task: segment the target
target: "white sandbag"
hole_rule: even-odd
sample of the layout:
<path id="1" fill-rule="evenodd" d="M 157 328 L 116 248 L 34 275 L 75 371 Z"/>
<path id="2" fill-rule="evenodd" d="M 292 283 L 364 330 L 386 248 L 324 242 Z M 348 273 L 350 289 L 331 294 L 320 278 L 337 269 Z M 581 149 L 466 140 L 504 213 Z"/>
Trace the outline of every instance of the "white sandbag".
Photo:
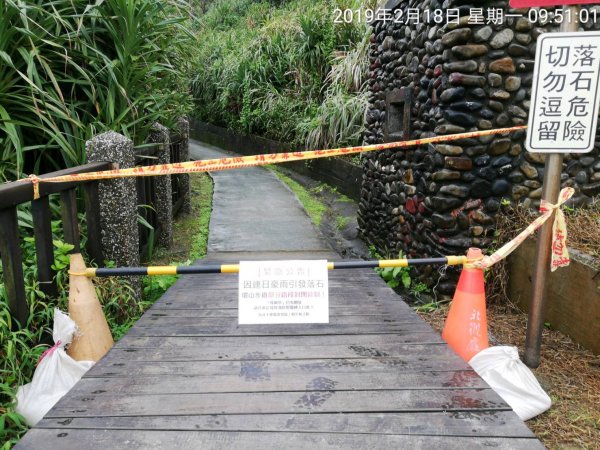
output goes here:
<path id="1" fill-rule="evenodd" d="M 91 361 L 76 361 L 66 354 L 65 347 L 72 342 L 73 335 L 77 329 L 75 322 L 59 310 L 55 309 L 54 314 L 53 337 L 55 344 L 43 354 L 37 366 L 31 383 L 19 387 L 16 396 L 17 400 L 16 411 L 24 417 L 30 426 L 35 425 L 74 385 L 95 363 Z"/>
<path id="2" fill-rule="evenodd" d="M 534 417 L 549 409 L 551 405 L 551 399 L 542 388 L 531 371 L 519 358 L 517 347 L 503 346 L 494 346 L 481 351 L 468 362 L 473 368 L 490 386 L 517 414 L 524 421 Z"/>

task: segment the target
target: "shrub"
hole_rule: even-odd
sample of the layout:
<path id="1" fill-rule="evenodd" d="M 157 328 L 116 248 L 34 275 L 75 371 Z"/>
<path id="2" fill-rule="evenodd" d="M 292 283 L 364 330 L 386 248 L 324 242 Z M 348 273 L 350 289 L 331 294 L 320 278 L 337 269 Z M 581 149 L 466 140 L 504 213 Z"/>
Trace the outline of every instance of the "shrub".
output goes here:
<path id="1" fill-rule="evenodd" d="M 197 35 L 202 37 L 204 46 L 198 52 L 191 86 L 194 97 L 194 115 L 202 120 L 244 132 L 257 134 L 296 145 L 306 145 L 310 147 L 359 144 L 362 140 L 364 114 L 367 104 L 364 80 L 367 68 L 366 53 L 370 32 L 365 23 L 335 24 L 333 18 L 333 8 L 357 8 L 370 6 L 357 1 L 294 1 L 275 7 L 274 2 L 242 0 L 216 0 L 199 21 Z"/>
<path id="2" fill-rule="evenodd" d="M 24 171 L 38 172 L 78 165 L 85 161 L 84 142 L 94 134 L 108 130 L 115 130 L 131 138 L 137 143 L 144 142 L 149 123 L 157 120 L 167 125 L 175 118 L 188 110 L 187 76 L 191 37 L 184 26 L 186 2 L 179 0 L 108 0 L 92 3 L 82 0 L 4 0 L 0 5 L 0 180 L 15 179 Z"/>

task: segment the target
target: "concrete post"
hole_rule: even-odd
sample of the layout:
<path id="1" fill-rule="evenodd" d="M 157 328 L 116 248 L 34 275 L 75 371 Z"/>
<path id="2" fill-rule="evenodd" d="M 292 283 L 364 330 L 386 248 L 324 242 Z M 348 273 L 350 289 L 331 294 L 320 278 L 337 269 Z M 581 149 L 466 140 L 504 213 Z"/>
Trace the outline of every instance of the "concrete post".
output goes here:
<path id="1" fill-rule="evenodd" d="M 114 261 L 117 266 L 140 266 L 139 243 L 139 234 L 137 218 L 137 193 L 135 177 L 102 181 L 99 184 L 97 204 L 100 211 L 100 228 L 102 249 L 105 259 Z M 118 164 L 118 168 L 130 168 L 134 166 L 135 160 L 133 142 L 124 136 L 113 131 L 109 131 L 96 136 L 86 142 L 86 150 L 88 162 L 109 161 Z M 141 288 L 139 278 L 131 278 L 131 283 L 138 298 L 141 297 Z"/>
<path id="2" fill-rule="evenodd" d="M 189 134 L 190 126 L 189 121 L 185 116 L 178 119 L 178 131 L 181 136 L 181 160 L 182 162 L 190 160 L 189 144 Z M 190 183 L 189 174 L 182 174 L 180 179 L 182 194 L 184 198 L 181 210 L 182 213 L 191 213 Z"/>
<path id="3" fill-rule="evenodd" d="M 158 218 L 158 222 L 160 227 L 157 239 L 158 245 L 167 248 L 171 246 L 173 237 L 173 212 L 172 193 L 171 176 L 166 175 L 155 177 L 156 181 L 155 187 L 156 193 L 156 202 L 155 207 Z M 147 141 L 161 145 L 156 164 L 170 164 L 170 134 L 168 129 L 159 123 L 154 123 Z"/>

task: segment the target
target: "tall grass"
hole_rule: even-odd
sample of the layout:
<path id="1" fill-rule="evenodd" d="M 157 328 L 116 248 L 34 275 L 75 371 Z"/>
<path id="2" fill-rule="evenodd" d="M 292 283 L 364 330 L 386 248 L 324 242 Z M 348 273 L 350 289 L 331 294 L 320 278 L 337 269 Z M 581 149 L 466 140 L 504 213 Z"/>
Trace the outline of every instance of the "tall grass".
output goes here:
<path id="1" fill-rule="evenodd" d="M 101 0 L 94 2 L 83 0 L 3 0 L 0 5 L 0 181 L 18 177 L 23 171 L 38 172 L 81 164 L 85 161 L 84 144 L 92 135 L 109 129 L 120 132 L 140 143 L 144 141 L 150 123 L 157 120 L 168 125 L 179 115 L 189 110 L 188 83 L 189 62 L 192 48 L 191 36 L 185 27 L 187 2 L 180 0 Z"/>
<path id="2" fill-rule="evenodd" d="M 368 26 L 364 23 L 334 24 L 333 10 L 337 7 L 346 8 L 373 7 L 375 1 L 341 0 L 317 0 L 284 2 L 277 6 L 275 2 L 243 0 L 216 0 L 200 18 L 196 33 L 201 36 L 204 44 L 197 55 L 192 83 L 195 104 L 194 113 L 199 119 L 238 130 L 261 135 L 298 145 L 304 144 L 310 147 L 361 143 L 366 99 L 364 80 L 367 68 Z"/>

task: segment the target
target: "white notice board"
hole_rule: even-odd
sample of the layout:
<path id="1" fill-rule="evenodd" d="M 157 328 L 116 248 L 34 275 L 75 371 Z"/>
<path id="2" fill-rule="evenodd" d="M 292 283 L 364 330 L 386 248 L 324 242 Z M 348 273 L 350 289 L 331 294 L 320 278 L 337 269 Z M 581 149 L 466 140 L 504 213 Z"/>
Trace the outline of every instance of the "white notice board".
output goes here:
<path id="1" fill-rule="evenodd" d="M 297 323 L 329 323 L 328 276 L 327 260 L 291 260 L 289 261 L 240 261 L 238 302 L 239 306 L 239 324 L 274 324 Z"/>
<path id="2" fill-rule="evenodd" d="M 527 150 L 531 152 L 582 153 L 591 151 L 594 145 L 600 100 L 600 31 L 586 32 L 546 33 L 538 37 L 526 145 Z"/>

